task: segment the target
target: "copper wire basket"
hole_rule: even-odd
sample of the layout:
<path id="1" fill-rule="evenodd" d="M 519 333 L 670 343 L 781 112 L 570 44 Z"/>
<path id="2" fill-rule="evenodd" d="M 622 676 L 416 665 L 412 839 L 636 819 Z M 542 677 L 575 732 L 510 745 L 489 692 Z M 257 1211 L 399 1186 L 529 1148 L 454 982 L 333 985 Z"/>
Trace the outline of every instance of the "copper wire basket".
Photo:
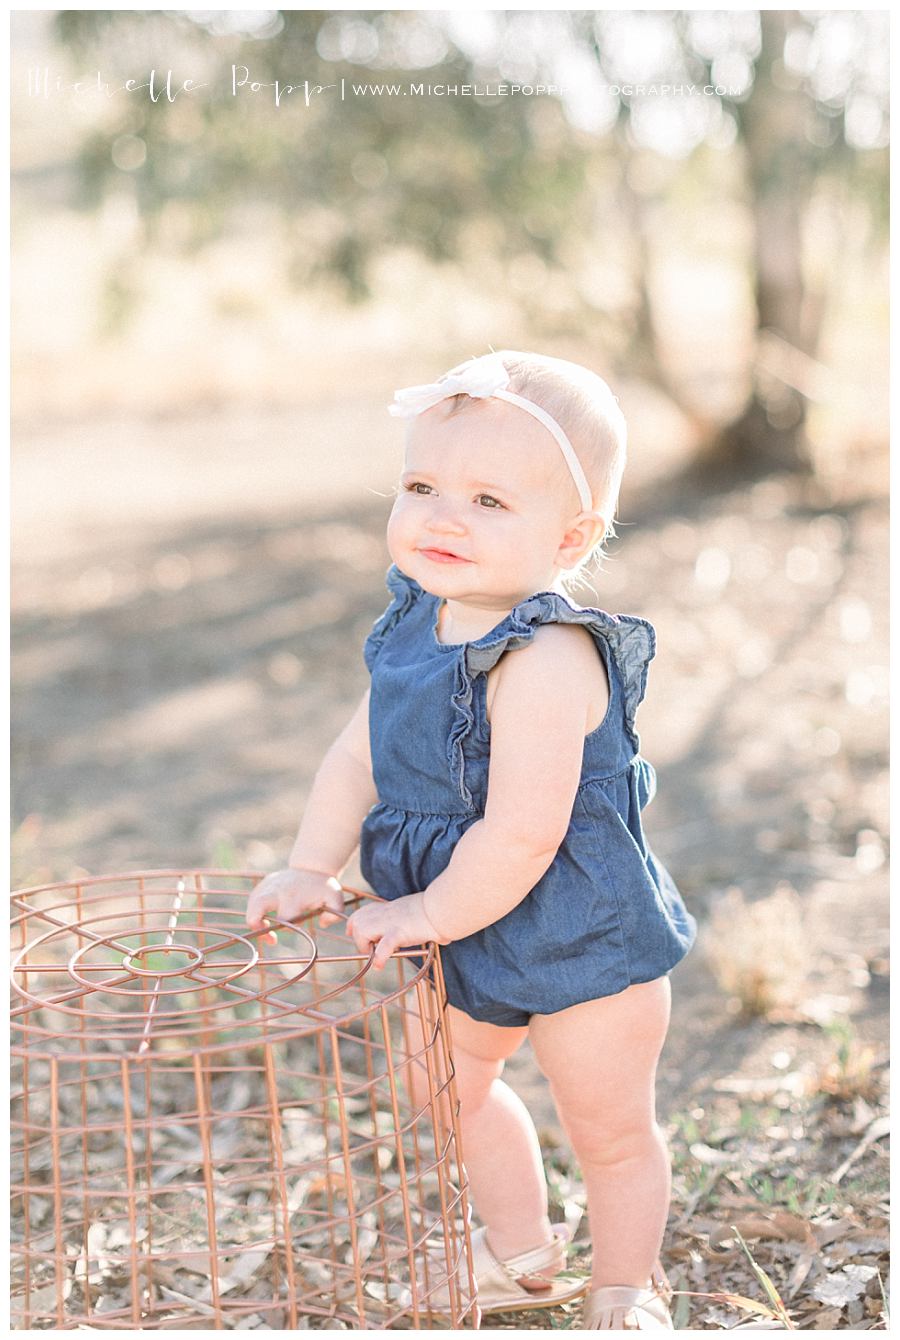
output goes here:
<path id="1" fill-rule="evenodd" d="M 246 897 L 261 875 L 214 870 L 140 872 L 26 889 L 12 895 L 11 1320 L 15 1329 L 354 1329 L 478 1327 L 467 1200 L 439 955 L 434 945 L 398 952 L 381 971 L 355 949 L 341 922 L 322 930 L 315 914 L 298 923 L 271 922 L 278 944 L 246 927 Z M 346 915 L 368 894 L 351 889 Z"/>

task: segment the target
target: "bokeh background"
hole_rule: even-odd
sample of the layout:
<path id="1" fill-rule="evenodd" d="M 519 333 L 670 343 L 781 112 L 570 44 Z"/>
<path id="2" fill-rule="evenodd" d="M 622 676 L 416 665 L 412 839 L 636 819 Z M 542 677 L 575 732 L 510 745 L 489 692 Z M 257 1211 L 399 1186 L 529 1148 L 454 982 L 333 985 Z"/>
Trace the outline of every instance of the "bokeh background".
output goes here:
<path id="1" fill-rule="evenodd" d="M 616 539 L 585 603 L 651 618 L 660 646 L 638 725 L 660 783 L 646 830 L 702 925 L 699 947 L 674 973 L 675 1015 L 660 1074 L 660 1108 L 676 1162 L 667 1262 L 681 1289 L 766 1296 L 734 1227 L 800 1326 L 884 1328 L 887 1031 L 887 183 L 888 17 L 886 11 L 17 11 L 12 18 L 14 887 L 96 872 L 193 864 L 270 870 L 285 861 L 319 759 L 366 687 L 361 642 L 386 603 L 384 534 L 403 432 L 385 410 L 395 387 L 426 380 L 489 346 L 533 348 L 588 364 L 611 382 L 630 421 L 630 453 Z M 580 1180 L 527 1049 L 509 1071 L 538 1114 L 557 1206 L 581 1206 Z M 703 1329 L 735 1324 L 734 1304 L 684 1295 L 677 1320 Z M 560 92 L 490 95 L 499 82 Z M 479 96 L 436 94 L 434 87 L 467 83 Z M 232 89 L 233 65 L 261 87 Z M 572 1326 L 566 1309 L 534 1325 Z"/>

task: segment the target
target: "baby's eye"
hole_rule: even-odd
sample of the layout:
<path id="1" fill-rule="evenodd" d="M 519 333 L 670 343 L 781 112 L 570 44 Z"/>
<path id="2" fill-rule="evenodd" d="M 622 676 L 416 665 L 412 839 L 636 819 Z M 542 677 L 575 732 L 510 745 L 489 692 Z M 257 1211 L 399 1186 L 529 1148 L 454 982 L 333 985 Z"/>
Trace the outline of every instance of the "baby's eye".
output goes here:
<path id="1" fill-rule="evenodd" d="M 430 489 L 430 486 L 420 481 L 412 481 L 403 486 L 405 491 L 415 493 L 420 489 Z M 428 496 L 420 494 L 417 496 Z"/>
<path id="2" fill-rule="evenodd" d="M 503 509 L 503 504 L 491 495 L 481 494 L 478 499 L 480 503 L 484 499 L 488 499 L 489 510 Z"/>

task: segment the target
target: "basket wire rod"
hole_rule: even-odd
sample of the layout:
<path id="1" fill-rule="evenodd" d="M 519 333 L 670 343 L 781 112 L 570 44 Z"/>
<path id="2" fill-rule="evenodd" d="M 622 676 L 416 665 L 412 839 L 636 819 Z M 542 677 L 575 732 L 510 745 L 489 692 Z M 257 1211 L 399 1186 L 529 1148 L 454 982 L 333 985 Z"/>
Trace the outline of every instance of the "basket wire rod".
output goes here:
<path id="1" fill-rule="evenodd" d="M 404 1081 L 410 1096 L 411 1109 L 414 1113 L 418 1111 L 417 1105 L 413 1099 L 413 1067 L 419 1055 L 419 1050 L 411 1048 L 408 1044 L 408 1036 L 404 1031 L 404 1039 L 406 1058 L 403 1068 L 404 1074 Z M 419 1144 L 418 1122 L 414 1121 L 412 1127 L 412 1139 L 417 1181 L 421 1184 L 421 1154 Z M 398 981 L 402 987 L 402 968 L 398 962 L 397 967 Z M 407 1013 L 405 1009 L 400 1013 L 405 1022 Z M 422 1029 L 422 1040 L 420 1046 L 425 1044 L 424 1031 Z"/>
<path id="2" fill-rule="evenodd" d="M 118 1130 L 117 1120 L 111 1119 L 104 1123 L 97 1123 L 91 1127 L 92 1132 L 98 1133 Z M 380 1137 L 376 1134 L 354 1147 L 357 1152 L 366 1152 L 374 1148 L 380 1141 Z M 412 1130 L 417 1117 L 426 1109 L 420 1108 L 411 1113 L 405 1124 L 400 1127 L 400 1132 L 404 1134 Z M 133 1120 L 134 1129 L 152 1129 L 153 1119 L 150 1115 Z M 268 1108 L 261 1104 L 243 1110 L 247 1116 L 268 1115 Z M 181 1109 L 180 1114 L 185 1120 L 193 1120 L 197 1114 L 193 1109 Z M 346 1089 L 346 1098 L 355 1098 L 365 1086 L 361 1086 Z M 173 1163 L 161 1162 L 158 1167 L 179 1166 L 177 1161 Z M 24 1124 L 18 1121 L 12 1123 L 13 1128 L 18 1129 Z M 448 1145 L 451 1141 L 451 1132 L 447 1130 L 446 1137 Z M 77 1180 L 70 1183 L 63 1183 L 64 1188 L 69 1185 L 78 1185 Z M 437 1090 L 442 1093 L 447 1087 L 446 1083 Z M 78 1081 L 68 1081 L 60 1087 L 64 1087 Z M 222 1185 L 226 1184 L 232 1179 L 222 1178 Z M 302 1078 L 316 1078 L 305 1074 Z M 246 1161 L 236 1158 L 235 1163 Z M 47 1128 L 32 1127 L 43 1131 Z M 112 1191 L 104 1194 L 116 1195 Z"/>
<path id="3" fill-rule="evenodd" d="M 276 1102 L 273 1110 L 269 1080 L 269 1058 L 271 1051 L 269 1022 L 270 1000 L 261 1001 L 260 1022 L 262 1041 L 261 1053 L 262 1059 L 261 1074 L 263 1082 L 266 1119 L 264 1126 L 269 1153 L 268 1167 L 271 1171 L 271 1179 L 267 1176 L 269 1187 L 269 1203 L 272 1219 L 272 1250 L 269 1258 L 272 1266 L 272 1282 L 277 1300 L 281 1279 L 278 1251 L 279 1239 L 278 1217 L 279 1201 L 284 1205 L 284 1198 L 273 1195 L 273 1188 L 278 1189 L 283 1169 L 281 1130 L 276 1086 Z M 264 984 L 264 960 L 260 957 L 256 962 L 260 991 Z"/>
<path id="4" fill-rule="evenodd" d="M 468 1198 L 468 1178 L 465 1167 L 459 1115 L 459 1104 L 456 1098 L 454 1085 L 455 1069 L 452 1058 L 452 1042 L 449 1015 L 444 1008 L 439 1031 L 445 1070 L 452 1088 L 448 1092 L 451 1124 L 463 1222 L 463 1231 L 465 1246 L 465 1258 L 469 1280 L 470 1297 L 473 1301 L 473 1320 L 475 1328 L 480 1328 L 481 1310 L 477 1301 L 477 1289 L 473 1271 L 470 1220 L 470 1210 Z M 435 1001 L 446 1005 L 446 991 L 440 954 L 436 946 L 434 962 Z"/>
<path id="5" fill-rule="evenodd" d="M 68 966 L 65 962 L 40 962 L 20 963 L 12 965 L 12 971 L 25 974 L 30 972 L 51 973 L 68 973 Z M 249 961 L 236 959 L 226 960 L 218 959 L 215 965 L 218 968 L 232 968 L 249 970 L 253 965 Z M 78 967 L 80 973 L 108 971 L 110 965 L 106 963 L 92 964 L 81 962 Z M 269 966 L 288 965 L 305 961 L 298 959 L 278 959 L 270 958 L 265 961 Z M 102 989 L 107 983 L 92 984 L 92 990 Z M 188 975 L 187 969 L 178 974 L 184 976 Z M 214 979 L 219 985 L 220 979 Z M 205 953 L 211 952 L 207 949 Z"/>
<path id="6" fill-rule="evenodd" d="M 146 1186 L 151 1189 L 153 1185 L 152 1100 L 152 1066 L 143 1065 L 146 1121 L 145 1150 L 145 1170 Z M 147 1200 L 146 1245 L 144 1260 L 146 1275 L 146 1288 L 148 1297 L 152 1299 L 154 1286 L 153 1272 L 154 1268 L 153 1237 L 153 1209 L 152 1194 L 149 1194 Z"/>
<path id="7" fill-rule="evenodd" d="M 454 1097 L 451 1075 L 446 1062 L 437 1049 L 440 1032 L 440 1019 L 435 988 L 420 982 L 417 989 L 426 997 L 422 1016 L 427 1022 L 427 1036 L 425 1040 L 425 1057 L 430 1089 L 435 1093 L 435 1120 L 432 1127 L 435 1155 L 435 1165 L 443 1222 L 448 1226 L 444 1236 L 444 1252 L 451 1306 L 463 1307 L 458 1274 L 458 1241 L 455 1222 L 450 1213 L 460 1201 L 460 1193 L 456 1193 L 448 1205 L 447 1190 L 448 1170 L 441 1165 L 447 1161 L 449 1151 L 453 1148 L 452 1129 L 447 1118 L 447 1110 Z M 456 1176 L 462 1177 L 459 1168 Z M 443 1064 L 436 1064 L 439 1058 Z"/>
<path id="8" fill-rule="evenodd" d="M 316 1040 L 317 1075 L 319 1086 L 325 1156 L 324 1161 L 326 1172 L 331 1169 L 328 1152 L 332 1144 L 332 1126 L 329 1107 L 330 1097 L 327 1079 L 328 1073 L 323 1033 L 317 1032 Z M 327 1226 L 330 1249 L 330 1258 L 332 1262 L 337 1261 L 338 1247 L 336 1237 L 336 1219 L 335 1190 L 331 1176 L 325 1176 L 325 1196 L 327 1208 Z M 320 961 L 318 954 L 311 970 L 311 978 L 317 1000 L 321 998 Z"/>
<path id="9" fill-rule="evenodd" d="M 284 1269 L 288 1284 L 288 1311 L 291 1330 L 297 1328 L 296 1284 L 290 1228 L 290 1209 L 284 1158 L 281 1117 L 274 1063 L 274 1051 L 270 1042 L 270 1020 L 271 1000 L 264 995 L 266 958 L 264 942 L 263 953 L 256 961 L 261 998 L 261 1020 L 263 1041 L 263 1057 L 267 1094 L 267 1114 L 266 1129 L 272 1164 L 278 1178 L 279 1202 L 270 1196 L 272 1215 L 273 1249 L 271 1257 L 273 1278 L 272 1282 L 276 1292 L 276 1302 L 281 1283 L 281 1266 L 277 1249 L 279 1240 L 278 1211 L 280 1205 L 282 1216 L 281 1238 L 285 1254 Z"/>
<path id="10" fill-rule="evenodd" d="M 194 1073 L 199 1119 L 198 1123 L 203 1153 L 203 1172 L 206 1203 L 207 1228 L 209 1239 L 210 1283 L 212 1303 L 215 1314 L 215 1329 L 222 1329 L 222 1322 L 219 1289 L 217 1228 L 214 1209 L 213 1160 L 209 1128 L 209 1116 L 206 1106 L 203 1068 L 200 1054 L 194 1054 Z"/>
<path id="11" fill-rule="evenodd" d="M 134 1135 L 129 1077 L 128 1058 L 123 1056 L 120 1061 L 125 1131 L 124 1151 L 125 1155 L 126 1178 L 128 1191 L 127 1204 L 129 1227 L 131 1266 L 131 1320 L 137 1327 L 141 1320 L 140 1278 L 137 1239 L 137 1218 L 136 1211 L 137 1183 L 135 1173 L 134 1148 Z"/>
<path id="12" fill-rule="evenodd" d="M 86 1058 L 88 1041 L 86 1032 L 84 1010 L 79 1009 L 79 1037 L 81 1056 L 79 1067 L 81 1077 L 80 1092 L 81 1124 L 82 1186 L 88 1186 L 90 1181 L 90 1167 L 88 1153 L 88 1064 Z M 83 1215 L 83 1249 L 84 1271 L 83 1287 L 86 1314 L 90 1315 L 92 1310 L 92 1294 L 90 1278 L 89 1253 L 89 1203 L 86 1197 L 82 1197 Z"/>
<path id="13" fill-rule="evenodd" d="M 153 1143 L 151 1122 L 152 1118 L 152 1089 L 151 1066 L 144 1066 L 146 1128 L 145 1133 L 145 1175 L 147 1189 L 153 1188 Z M 145 1283 L 146 1297 L 151 1308 L 154 1295 L 153 1210 L 153 1199 L 151 1191 L 147 1198 L 146 1248 L 143 1264 L 146 1276 Z M 142 874 L 138 880 L 138 898 L 140 910 L 140 924 L 146 924 L 146 879 Z"/>
<path id="14" fill-rule="evenodd" d="M 126 976 L 113 978 L 105 982 L 79 987 L 55 997 L 47 997 L 37 1001 L 30 997 L 10 1012 L 14 1019 L 37 1008 L 60 1006 L 99 990 L 110 990 L 124 985 L 133 980 L 134 974 L 130 973 Z M 367 969 L 371 960 L 371 953 L 367 955 L 323 956 L 322 962 L 344 963 L 359 958 L 361 966 L 357 974 L 341 986 L 326 992 L 322 997 L 323 1001 L 357 984 Z M 186 970 L 182 975 L 200 983 L 216 986 L 252 1000 L 259 1000 L 259 996 L 240 987 L 233 981 L 224 981 L 206 976 L 197 968 Z M 332 1022 L 333 1016 L 308 1006 L 301 1006 L 298 1011 L 316 1020 Z M 404 951 L 396 951 L 395 957 L 421 957 L 421 951 L 413 950 L 408 954 Z M 277 983 L 264 992 L 266 996 L 274 994 L 283 988 L 284 983 Z M 115 947 L 114 941 L 94 938 L 95 942 Z M 286 1007 L 281 1013 L 290 1014 L 299 1012 L 292 1007 Z M 25 965 L 12 965 L 14 969 Z M 117 1017 L 131 1017 L 121 1014 Z"/>
<path id="15" fill-rule="evenodd" d="M 416 1113 L 418 1109 L 414 1068 L 418 1063 L 420 1041 L 413 1043 L 410 1037 L 409 1014 L 408 1007 L 401 1010 L 401 1024 L 406 1055 L 405 1082 L 412 1112 Z M 423 1186 L 423 1174 L 418 1135 L 418 1123 L 413 1120 L 413 1144 L 418 1185 Z M 424 1288 L 427 1297 L 431 1287 L 428 1250 L 426 1250 L 422 1259 Z M 425 1040 L 422 1012 L 421 981 L 417 986 L 417 1007 L 422 1044 Z M 402 982 L 402 969 L 398 963 L 397 970 Z"/>
<path id="16" fill-rule="evenodd" d="M 430 1092 L 436 1094 L 435 1113 L 436 1120 L 432 1127 L 434 1139 L 435 1160 L 443 1224 L 450 1226 L 451 1222 L 448 1212 L 445 1178 L 441 1164 L 441 1146 L 445 1143 L 447 1131 L 444 1112 L 445 1096 L 437 1082 L 434 1063 L 434 1042 L 436 1035 L 436 1022 L 433 1016 L 433 989 L 421 981 L 417 985 L 417 999 L 421 1032 Z M 451 1255 L 450 1231 L 444 1233 L 444 1255 L 451 1302 L 451 1311 L 454 1317 L 460 1305 L 455 1258 L 455 1252 Z M 431 1287 L 426 1273 L 425 1284 L 427 1290 Z M 427 1264 L 427 1252 L 425 1258 Z"/>
<path id="17" fill-rule="evenodd" d="M 122 986 L 133 980 L 135 974 L 129 973 L 101 983 L 78 987 L 55 997 L 43 998 L 38 1002 L 28 999 L 11 1011 L 11 1018 L 16 1018 L 31 1011 L 36 1007 L 41 1008 L 62 1005 L 93 992 Z M 351 953 L 346 955 L 320 957 L 323 963 L 345 963 L 358 958 L 362 964 L 358 974 L 340 987 L 325 993 L 323 1000 L 338 994 L 357 983 L 369 965 L 371 955 L 356 955 Z M 201 973 L 199 968 L 185 969 L 182 975 L 203 984 L 215 985 L 256 1001 L 259 996 L 240 987 L 233 981 L 224 982 Z M 321 1021 L 329 1021 L 334 1017 L 309 1007 L 301 1007 L 301 1012 Z M 421 950 L 404 951 L 399 949 L 393 956 L 398 958 L 416 956 L 421 957 Z M 37 971 L 36 965 L 13 964 L 13 971 Z M 114 941 L 92 936 L 94 941 L 108 947 L 118 947 Z M 284 983 L 276 983 L 264 994 L 271 995 L 282 989 Z M 285 1009 L 284 1013 L 295 1013 L 292 1007 Z M 290 963 L 294 960 L 277 960 Z M 67 964 L 65 971 L 71 971 Z"/>
<path id="18" fill-rule="evenodd" d="M 285 1266 L 288 1288 L 288 1329 L 297 1330 L 296 1285 L 291 1236 L 290 1215 L 280 1118 L 280 1114 L 272 1048 L 264 1043 L 264 1060 L 267 1091 L 272 1119 L 269 1124 L 269 1131 L 274 1160 L 274 1169 L 277 1182 L 279 1201 L 282 1218 L 282 1230 L 285 1247 Z M 277 1232 L 273 1235 L 277 1243 Z"/>
<path id="19" fill-rule="evenodd" d="M 327 1152 L 332 1142 L 332 1125 L 329 1113 L 329 1094 L 327 1080 L 326 1055 L 323 1036 L 320 1031 L 316 1036 L 316 1045 L 319 1083 L 321 1092 L 321 1103 L 324 1145 L 326 1153 L 325 1164 L 327 1170 L 329 1166 Z M 332 1261 L 337 1259 L 336 1223 L 337 1218 L 333 1180 L 330 1176 L 326 1176 L 325 1181 L 326 1200 L 328 1216 L 327 1225 L 330 1247 L 330 1257 Z"/>
<path id="20" fill-rule="evenodd" d="M 21 1212 L 24 1224 L 24 1247 L 20 1254 L 24 1269 L 24 1327 L 31 1330 L 31 1253 L 28 1248 L 28 1243 L 33 1241 L 31 1226 L 31 1200 L 27 1188 L 31 1182 L 31 1168 L 29 1130 L 31 1123 L 29 1119 L 28 1101 L 29 1093 L 28 1054 L 26 1051 L 21 1059 L 21 1126 L 23 1130 L 23 1142 L 21 1142 L 21 1163 L 23 1167 L 24 1189 L 21 1193 Z M 25 927 L 23 922 L 19 924 L 21 946 L 25 941 Z M 11 1185 L 11 1200 L 15 1190 Z M 15 1131 L 15 1122 L 11 1122 L 11 1126 Z M 11 1099 L 15 1100 L 16 1095 L 11 1094 Z"/>
<path id="21" fill-rule="evenodd" d="M 62 1212 L 63 1201 L 60 1187 L 61 1175 L 61 1160 L 59 1134 L 58 1067 L 58 1058 L 52 1057 L 50 1064 L 50 1086 L 52 1163 L 54 1188 L 54 1220 L 55 1236 L 54 1251 L 57 1321 L 61 1323 L 65 1321 L 64 1303 L 65 1281 L 66 1277 Z"/>
<path id="22" fill-rule="evenodd" d="M 200 1032 L 202 1049 L 204 1053 L 208 1051 L 214 1038 L 214 1025 L 211 1021 L 208 990 L 205 986 L 200 992 L 201 1018 Z M 195 873 L 194 882 L 197 905 L 196 911 L 198 938 L 202 940 L 204 932 L 204 904 L 199 895 L 203 892 L 202 876 Z M 185 888 L 185 881 L 181 879 L 178 883 L 179 896 L 170 921 L 170 934 L 174 935 L 178 914 L 180 910 Z M 207 1068 L 204 1072 L 208 1110 L 212 1111 L 211 1068 Z M 205 974 L 200 974 L 201 979 L 206 982 L 211 981 Z"/>
<path id="23" fill-rule="evenodd" d="M 13 970 L 21 973 L 36 972 L 68 972 L 68 964 L 57 961 L 32 961 L 13 964 Z M 252 961 L 244 959 L 218 959 L 216 966 L 222 968 L 242 968 L 246 970 L 253 966 Z M 241 940 L 249 940 L 254 933 L 243 936 L 233 936 L 214 945 L 203 948 L 205 955 Z M 283 958 L 268 958 L 267 962 L 274 966 L 282 965 L 307 964 L 307 959 L 294 956 Z M 106 971 L 110 968 L 110 963 L 98 963 L 94 964 L 82 962 L 78 964 L 80 972 L 95 972 Z M 346 962 L 347 956 L 330 956 L 323 961 Z M 102 940 L 103 944 L 117 947 L 108 940 Z"/>
<path id="24" fill-rule="evenodd" d="M 161 999 L 160 993 L 163 977 L 156 977 L 153 987 L 148 989 L 153 993 L 146 1015 L 145 1024 L 137 1053 L 139 1057 L 148 1050 L 152 1038 L 154 1018 Z M 173 906 L 168 919 L 165 938 L 161 947 L 170 946 L 174 941 L 175 930 L 185 891 L 185 881 L 179 878 L 176 887 Z"/>
<path id="25" fill-rule="evenodd" d="M 387 1240 L 384 1187 L 379 1156 L 381 1145 L 377 1122 L 378 1117 L 377 1096 L 377 1082 L 373 1064 L 373 1043 L 370 1012 L 366 1012 L 363 1017 L 364 1052 L 366 1071 L 366 1085 L 372 1129 L 376 1132 L 376 1146 L 373 1151 L 373 1162 L 377 1195 L 376 1200 L 377 1216 L 381 1241 Z M 388 1297 L 388 1287 L 391 1283 L 387 1257 L 382 1256 L 382 1283 L 385 1289 L 385 1297 Z M 364 1009 L 368 1006 L 368 994 L 364 978 L 360 983 L 360 1002 Z"/>
<path id="26" fill-rule="evenodd" d="M 330 1033 L 334 1078 L 339 1110 L 340 1133 L 348 1214 L 348 1226 L 350 1238 L 350 1249 L 354 1260 L 359 1260 L 359 1250 L 355 1200 L 353 1186 L 353 1175 L 346 1108 L 342 1066 L 337 1031 L 331 1028 Z M 355 1271 L 356 1304 L 360 1322 L 365 1326 L 367 1318 L 362 1285 L 362 1275 L 360 1271 Z"/>
<path id="27" fill-rule="evenodd" d="M 80 925 L 64 921 L 49 914 L 55 909 L 38 909 L 14 899 L 15 904 L 21 907 L 23 913 L 11 923 L 23 926 L 27 916 L 50 923 L 54 928 L 67 930 L 81 935 L 84 939 L 118 949 L 125 954 L 131 951 L 117 941 L 107 937 L 98 937 L 85 929 L 87 920 Z M 217 951 L 241 940 L 250 940 L 258 938 L 268 932 L 264 926 L 261 930 L 243 929 L 240 934 L 227 935 L 207 948 L 207 952 Z M 333 961 L 345 961 L 347 955 L 334 956 Z M 87 900 L 91 905 L 103 900 L 94 898 Z M 285 962 L 303 961 L 289 958 Z M 146 909 L 141 906 L 142 915 L 146 915 Z M 279 923 L 286 928 L 292 923 Z M 92 920 L 103 919 L 98 917 Z"/>
<path id="28" fill-rule="evenodd" d="M 132 972 L 125 972 L 127 974 L 87 986 L 80 986 L 58 996 L 44 998 L 38 1002 L 28 999 L 11 1012 L 11 1017 L 16 1018 L 37 1008 L 46 1008 L 64 1004 L 99 991 L 107 990 L 126 985 L 139 975 Z M 232 981 L 222 981 L 210 977 L 195 968 L 185 970 L 182 975 L 203 985 L 212 985 L 252 1000 L 259 999 L 258 994 L 238 986 Z M 278 983 L 265 994 L 271 994 L 281 988 L 284 984 Z M 283 1013 L 293 1013 L 292 1009 L 288 1008 Z M 162 978 L 157 978 L 157 984 L 161 982 Z"/>
<path id="29" fill-rule="evenodd" d="M 336 1016 L 310 1008 L 306 1005 L 300 1004 L 295 1006 L 286 1004 L 274 1017 L 281 1018 L 294 1015 L 320 1023 L 334 1025 Z M 290 1028 L 272 1037 L 272 1043 L 282 1044 L 290 1042 L 308 1034 L 301 1028 Z M 121 1041 L 133 1041 L 134 1034 L 124 1030 L 124 1025 L 122 1032 L 106 1031 L 105 1038 L 106 1042 Z M 25 1024 L 21 1026 L 26 1034 L 55 1038 L 57 1034 L 34 1025 Z M 48 1001 L 31 1001 L 30 1009 L 34 1010 L 46 1006 Z M 217 1044 L 216 1050 L 221 1051 L 229 1049 L 234 1044 L 228 1043 Z M 335 987 L 329 995 L 335 996 L 341 994 L 341 987 Z M 133 1016 L 120 1013 L 114 1017 L 127 1020 Z M 396 999 L 395 995 L 387 999 L 386 1003 L 393 1005 Z M 182 1055 L 189 1058 L 191 1053 L 187 1051 Z"/>
<path id="30" fill-rule="evenodd" d="M 23 1166 L 24 1178 L 23 1201 L 23 1213 L 26 1244 L 32 1242 L 30 1196 L 29 1189 L 31 1182 L 29 1124 L 28 1118 L 29 1104 L 29 1058 L 27 1054 L 23 1057 L 23 1088 L 22 1092 L 24 1113 L 23 1128 Z M 24 1257 L 25 1329 L 31 1329 L 31 1254 L 26 1245 Z"/>
<path id="31" fill-rule="evenodd" d="M 67 922 L 50 915 L 49 911 L 44 911 L 34 908 L 27 904 L 22 904 L 23 912 L 27 915 L 39 918 L 50 923 L 53 927 L 77 934 L 94 943 L 112 947 L 120 950 L 126 955 L 130 949 L 113 939 L 97 936 L 82 924 Z"/>
<path id="32" fill-rule="evenodd" d="M 214 1186 L 211 1166 L 212 1154 L 212 1125 L 215 1114 L 212 1090 L 212 1063 L 199 1069 L 205 1102 L 206 1128 L 206 1157 L 204 1161 L 204 1177 L 207 1184 L 207 1206 L 212 1208 L 214 1221 Z M 207 1055 L 215 1038 L 215 1026 L 211 1018 L 211 1010 L 208 987 L 202 987 L 200 993 L 201 1020 L 200 1024 L 201 1054 Z M 218 1293 L 219 1258 L 217 1239 L 213 1239 L 211 1245 L 211 1277 L 216 1280 L 213 1299 L 217 1329 L 224 1326 Z M 194 876 L 196 930 L 202 943 L 204 935 L 204 917 L 206 905 L 201 896 L 203 889 L 203 876 L 196 872 Z M 170 922 L 170 934 L 174 935 L 178 918 L 184 898 L 185 882 L 182 878 L 178 883 L 178 898 Z M 198 973 L 198 978 L 204 982 L 215 981 L 203 973 Z"/>
<path id="33" fill-rule="evenodd" d="M 414 1328 L 419 1329 L 421 1323 L 414 1243 L 414 1235 L 409 1206 L 409 1187 L 403 1145 L 402 1131 L 390 1033 L 390 1020 L 384 1003 L 380 1009 L 385 1046 L 391 1104 L 396 1133 L 395 1140 L 398 1170 L 402 1193 L 401 1198 L 408 1259 L 409 1264 Z"/>

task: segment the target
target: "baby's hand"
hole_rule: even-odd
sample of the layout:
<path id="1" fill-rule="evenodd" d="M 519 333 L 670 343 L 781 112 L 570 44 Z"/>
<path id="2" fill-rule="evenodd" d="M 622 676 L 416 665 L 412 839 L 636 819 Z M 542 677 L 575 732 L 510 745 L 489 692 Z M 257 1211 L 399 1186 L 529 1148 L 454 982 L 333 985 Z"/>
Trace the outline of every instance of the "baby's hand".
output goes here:
<path id="1" fill-rule="evenodd" d="M 273 910 L 281 920 L 292 921 L 317 908 L 324 908 L 318 924 L 323 928 L 337 921 L 344 905 L 343 888 L 337 879 L 320 872 L 288 868 L 269 874 L 253 889 L 248 900 L 246 918 L 251 929 L 259 930 L 263 927 L 265 914 Z M 274 931 L 268 931 L 263 938 L 269 943 L 275 943 L 277 938 Z"/>
<path id="2" fill-rule="evenodd" d="M 371 901 L 360 907 L 350 916 L 345 927 L 346 933 L 352 936 L 358 949 L 367 954 L 373 945 L 377 945 L 373 966 L 382 969 L 395 949 L 434 941 L 440 944 L 449 943 L 439 933 L 426 914 L 424 907 L 424 893 L 419 892 L 391 901 Z"/>

